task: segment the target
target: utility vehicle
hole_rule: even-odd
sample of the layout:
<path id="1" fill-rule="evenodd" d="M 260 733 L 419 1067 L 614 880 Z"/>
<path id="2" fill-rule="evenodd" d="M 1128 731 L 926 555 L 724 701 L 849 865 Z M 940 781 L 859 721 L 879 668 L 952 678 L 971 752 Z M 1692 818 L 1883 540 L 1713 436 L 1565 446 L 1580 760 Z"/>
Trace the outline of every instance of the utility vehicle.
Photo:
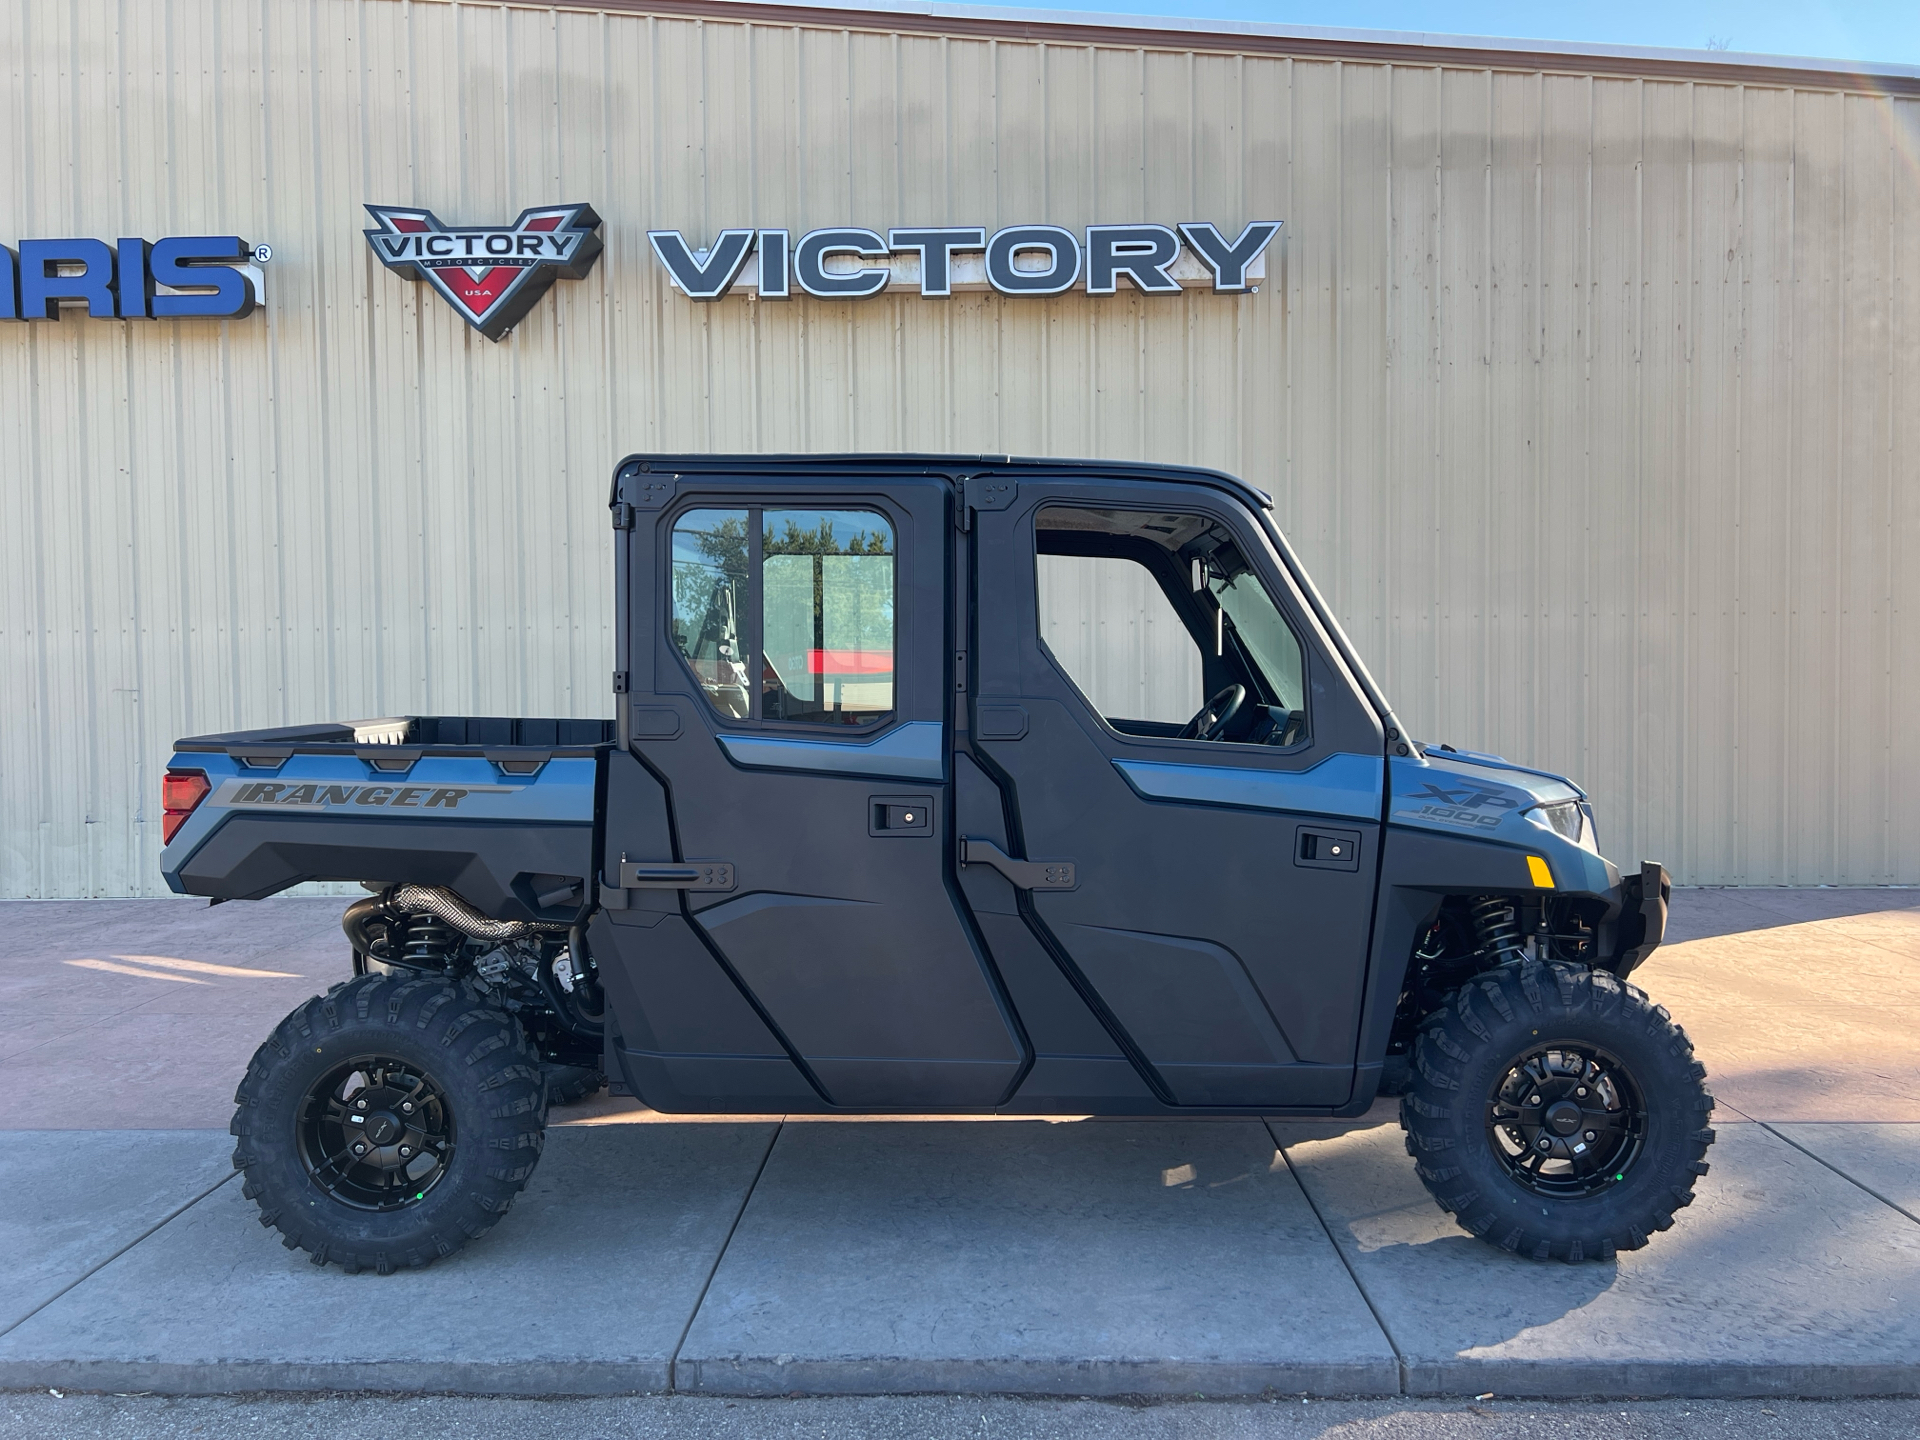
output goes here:
<path id="1" fill-rule="evenodd" d="M 1624 876 L 1598 852 L 1588 797 L 1565 778 L 1408 736 L 1252 486 L 1218 473 L 1162 466 L 986 457 L 649 455 L 621 462 L 610 493 L 618 610 L 612 720 L 420 716 L 182 739 L 167 771 L 165 877 L 176 892 L 255 899 L 311 879 L 361 881 L 371 893 L 345 911 L 354 976 L 294 1010 L 258 1050 L 238 1088 L 234 1160 L 264 1221 L 319 1261 L 385 1272 L 447 1255 L 499 1219 L 538 1160 L 547 1108 L 611 1079 L 657 1111 L 1352 1116 L 1393 1092 L 1421 1180 L 1470 1233 L 1528 1258 L 1605 1259 L 1668 1227 L 1705 1170 L 1712 1100 L 1685 1035 L 1626 978 L 1663 939 L 1670 886 L 1657 863 Z"/>

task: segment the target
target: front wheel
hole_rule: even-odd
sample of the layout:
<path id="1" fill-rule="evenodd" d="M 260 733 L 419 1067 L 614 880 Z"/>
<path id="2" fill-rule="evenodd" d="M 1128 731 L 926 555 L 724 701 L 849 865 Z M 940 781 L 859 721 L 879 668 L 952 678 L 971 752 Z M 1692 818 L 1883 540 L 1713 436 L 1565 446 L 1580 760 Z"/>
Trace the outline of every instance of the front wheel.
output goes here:
<path id="1" fill-rule="evenodd" d="M 1687 1036 L 1644 993 L 1607 973 L 1573 965 L 1527 961 L 1476 976 L 1422 1022 L 1414 1043 L 1411 1087 L 1402 1100 L 1401 1120 L 1418 1174 L 1437 1202 L 1471 1234 L 1534 1259 L 1603 1259 L 1645 1245 L 1651 1232 L 1670 1229 L 1675 1211 L 1689 1204 L 1714 1132 L 1706 1125 L 1714 1103 Z"/>
<path id="2" fill-rule="evenodd" d="M 350 1272 L 418 1267 L 456 1250 L 494 1225 L 525 1184 L 542 1149 L 546 1100 L 541 1068 L 519 1025 L 470 987 L 436 978 L 371 973 L 357 977 L 294 1009 L 255 1054 L 236 1094 L 234 1166 L 244 1173 L 243 1193 L 258 1205 L 262 1224 L 278 1229 L 287 1248 L 305 1248 L 316 1265 L 334 1260 Z"/>

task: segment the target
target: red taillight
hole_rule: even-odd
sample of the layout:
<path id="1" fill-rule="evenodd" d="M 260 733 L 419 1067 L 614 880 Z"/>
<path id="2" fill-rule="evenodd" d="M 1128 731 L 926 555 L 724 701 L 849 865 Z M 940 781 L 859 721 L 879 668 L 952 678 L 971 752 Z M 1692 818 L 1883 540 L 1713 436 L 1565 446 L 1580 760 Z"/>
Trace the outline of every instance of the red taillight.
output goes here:
<path id="1" fill-rule="evenodd" d="M 204 773 L 199 771 L 168 771 L 163 780 L 162 792 L 163 808 L 163 844 L 170 843 L 177 831 L 210 791 L 211 787 Z"/>

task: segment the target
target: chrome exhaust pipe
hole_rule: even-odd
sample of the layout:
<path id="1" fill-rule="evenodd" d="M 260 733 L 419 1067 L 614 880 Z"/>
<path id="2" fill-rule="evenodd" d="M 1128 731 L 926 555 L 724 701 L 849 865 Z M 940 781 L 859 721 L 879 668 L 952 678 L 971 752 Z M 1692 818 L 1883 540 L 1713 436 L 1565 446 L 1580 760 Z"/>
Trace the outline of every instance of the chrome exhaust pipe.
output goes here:
<path id="1" fill-rule="evenodd" d="M 366 932 L 367 923 L 379 916 L 397 917 L 420 912 L 430 913 L 469 938 L 498 942 L 521 939 L 543 934 L 564 935 L 573 928 L 569 922 L 529 922 L 496 920 L 485 916 L 447 888 L 402 884 L 361 900 L 348 907 L 342 918 L 342 927 L 357 953 L 370 953 L 372 937 Z"/>
<path id="2" fill-rule="evenodd" d="M 405 913 L 424 911 L 434 915 L 471 938 L 495 941 L 522 939 L 541 934 L 567 934 L 571 928 L 570 922 L 531 922 L 495 920 L 485 916 L 447 888 L 405 884 L 393 888 L 382 897 L 389 908 Z"/>

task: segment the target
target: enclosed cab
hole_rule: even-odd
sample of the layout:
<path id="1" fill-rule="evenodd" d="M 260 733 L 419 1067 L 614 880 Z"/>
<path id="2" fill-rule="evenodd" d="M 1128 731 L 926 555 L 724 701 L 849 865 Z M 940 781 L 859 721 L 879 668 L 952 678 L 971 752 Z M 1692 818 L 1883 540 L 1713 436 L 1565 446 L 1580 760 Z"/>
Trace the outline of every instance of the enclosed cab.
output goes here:
<path id="1" fill-rule="evenodd" d="M 1704 1174 L 1711 1100 L 1683 1035 L 1624 978 L 1661 941 L 1668 890 L 1658 865 L 1623 876 L 1598 851 L 1588 798 L 1565 778 L 1408 737 L 1252 487 L 1212 471 L 975 457 L 654 457 L 622 461 L 611 494 L 618 609 L 612 722 L 433 719 L 182 741 L 169 784 L 203 791 L 164 852 L 169 883 L 190 893 L 253 898 L 309 877 L 362 880 L 372 893 L 346 916 L 357 979 L 290 1016 L 242 1085 L 237 1162 L 293 1239 L 355 1265 L 428 1259 L 524 1182 L 469 1156 L 476 1144 L 535 1153 L 549 1087 L 574 1095 L 598 1066 L 647 1105 L 668 1112 L 1356 1115 L 1394 1091 L 1425 1183 L 1470 1231 L 1529 1255 L 1582 1259 L 1645 1242 Z M 489 1054 L 521 1101 L 508 1117 L 459 1118 L 479 1102 L 425 1037 L 455 1013 L 504 1041 Z M 441 1130 L 407 1129 L 430 1103 Z"/>

